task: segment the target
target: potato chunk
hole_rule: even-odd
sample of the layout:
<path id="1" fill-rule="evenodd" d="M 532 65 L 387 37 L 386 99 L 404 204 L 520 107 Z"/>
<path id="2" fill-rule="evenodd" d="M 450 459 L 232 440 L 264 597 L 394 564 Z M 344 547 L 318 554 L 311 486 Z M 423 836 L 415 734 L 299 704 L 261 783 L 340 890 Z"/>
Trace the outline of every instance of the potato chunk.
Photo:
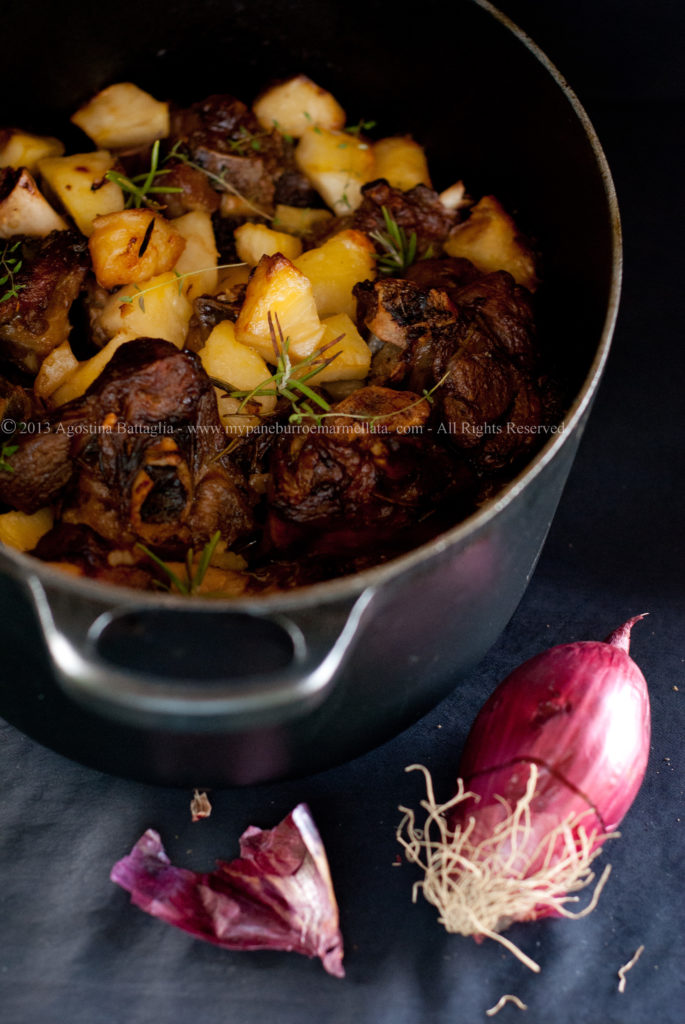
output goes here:
<path id="1" fill-rule="evenodd" d="M 183 348 L 193 307 L 180 288 L 178 278 L 173 271 L 150 279 L 142 288 L 135 286 L 127 286 L 114 293 L 106 302 L 99 316 L 100 326 L 111 338 L 123 330 L 132 336 L 159 338 L 170 342 L 179 348 Z"/>
<path id="2" fill-rule="evenodd" d="M 84 235 L 88 236 L 92 233 L 94 221 L 96 217 L 123 210 L 125 206 L 123 192 L 117 184 L 105 180 L 106 172 L 112 168 L 114 160 L 109 152 L 103 150 L 90 153 L 59 157 L 48 157 L 40 160 L 38 166 L 41 175 Z"/>
<path id="3" fill-rule="evenodd" d="M 54 156 L 61 156 L 64 152 L 64 145 L 57 138 L 39 136 L 13 129 L 0 129 L 0 167 L 10 166 L 15 168 L 24 167 L 32 174 L 36 173 L 38 162 L 45 157 Z"/>
<path id="4" fill-rule="evenodd" d="M 444 246 L 448 256 L 468 258 L 480 271 L 487 272 L 506 269 L 518 283 L 534 291 L 538 284 L 532 252 L 519 237 L 515 223 L 494 196 L 485 196 L 473 207 L 470 217 L 463 223 L 454 228 Z"/>
<path id="5" fill-rule="evenodd" d="M 67 225 L 63 218 L 58 215 L 39 190 L 31 174 L 25 168 L 17 172 L 4 170 L 1 175 L 7 175 L 11 178 L 16 177 L 14 184 L 7 182 L 10 190 L 0 202 L 0 238 L 6 239 L 18 235 L 45 237 L 55 230 L 67 230 Z"/>
<path id="6" fill-rule="evenodd" d="M 356 209 L 361 203 L 361 186 L 375 177 L 375 165 L 371 146 L 360 138 L 344 132 L 313 128 L 309 128 L 302 136 L 295 152 L 296 163 L 334 212 L 341 215 Z"/>
<path id="7" fill-rule="evenodd" d="M 311 282 L 319 316 L 324 317 L 339 313 L 345 313 L 353 320 L 356 315 L 356 299 L 352 292 L 354 285 L 362 280 L 373 280 L 376 276 L 376 263 L 374 246 L 365 234 L 352 228 L 335 234 L 320 247 L 307 251 L 295 260 L 295 265 Z"/>
<path id="8" fill-rule="evenodd" d="M 82 396 L 90 385 L 95 381 L 120 346 L 136 339 L 134 335 L 128 332 L 122 331 L 114 337 L 94 356 L 77 364 L 77 367 L 52 394 L 51 404 L 56 407 Z"/>
<path id="9" fill-rule="evenodd" d="M 335 356 L 332 362 L 309 380 L 310 385 L 317 385 L 328 381 L 362 380 L 368 375 L 371 361 L 371 351 L 360 335 L 351 319 L 344 313 L 330 317 L 323 321 L 325 330 L 321 345 L 325 346 L 336 339 L 341 339 L 322 353 L 323 360 Z M 308 364 L 307 372 L 311 369 Z"/>
<path id="10" fill-rule="evenodd" d="M 253 103 L 253 110 L 263 128 L 271 130 L 275 127 L 281 133 L 300 138 L 309 127 L 316 126 L 323 129 L 340 129 L 344 127 L 346 118 L 345 112 L 332 95 L 304 75 L 299 75 L 267 90 Z"/>
<path id="11" fill-rule="evenodd" d="M 50 404 L 50 399 L 53 394 L 79 367 L 79 363 L 74 355 L 68 340 L 63 342 L 49 353 L 43 361 L 34 382 L 34 392 L 38 398 Z"/>
<path id="12" fill-rule="evenodd" d="M 72 122 L 82 129 L 93 141 L 98 148 L 111 148 L 118 149 L 139 147 L 168 136 L 170 128 L 168 103 L 158 101 L 132 83 L 125 82 L 112 85 L 101 91 L 71 117 Z"/>
<path id="13" fill-rule="evenodd" d="M 269 326 L 269 313 L 274 323 L 278 320 L 284 339 L 289 339 L 289 352 L 292 359 L 299 360 L 307 358 L 320 344 L 325 330 L 318 317 L 311 284 L 307 277 L 282 255 L 278 254 L 273 256 L 264 256 L 254 270 L 247 287 L 244 303 L 235 326 L 236 340 L 256 350 L 266 362 L 274 364 L 276 359 Z"/>
<path id="14" fill-rule="evenodd" d="M 218 254 L 212 221 L 209 213 L 205 211 L 192 211 L 171 221 L 173 226 L 185 240 L 185 247 L 175 267 L 176 273 L 182 276 L 181 288 L 185 296 L 191 301 L 199 295 L 214 293 L 218 284 L 218 275 L 217 266 Z"/>
<path id="15" fill-rule="evenodd" d="M 391 186 L 406 191 L 419 184 L 432 187 L 426 158 L 423 148 L 409 136 L 383 138 L 372 145 L 375 164 L 375 177 L 386 179 Z"/>
<path id="16" fill-rule="evenodd" d="M 20 511 L 13 510 L 0 515 L 0 542 L 22 552 L 32 551 L 42 536 L 48 532 L 53 526 L 53 514 L 51 508 L 43 508 L 32 514 L 28 514 Z"/>
<path id="17" fill-rule="evenodd" d="M 97 217 L 93 223 L 93 230 L 88 243 L 96 279 L 106 289 L 133 283 L 139 283 L 159 274 L 165 273 L 175 266 L 186 245 L 185 239 L 171 223 L 150 209 L 130 209 Z"/>
<path id="18" fill-rule="evenodd" d="M 199 353 L 204 369 L 209 376 L 230 386 L 232 390 L 249 392 L 270 378 L 271 373 L 265 361 L 257 352 L 236 340 L 235 326 L 231 321 L 227 320 L 218 324 L 212 331 L 204 346 Z M 263 415 L 272 412 L 276 404 L 276 395 L 255 396 L 255 401 L 259 403 Z"/>
<path id="19" fill-rule="evenodd" d="M 280 253 L 292 261 L 302 253 L 302 245 L 300 240 L 289 234 L 271 229 L 262 224 L 246 223 L 236 228 L 234 234 L 236 249 L 239 259 L 255 267 L 263 255 L 273 255 Z"/>
<path id="20" fill-rule="evenodd" d="M 294 236 L 304 236 L 310 233 L 316 226 L 332 219 L 332 214 L 329 210 L 310 208 L 302 208 L 281 204 L 277 204 L 272 224 L 274 228 Z"/>

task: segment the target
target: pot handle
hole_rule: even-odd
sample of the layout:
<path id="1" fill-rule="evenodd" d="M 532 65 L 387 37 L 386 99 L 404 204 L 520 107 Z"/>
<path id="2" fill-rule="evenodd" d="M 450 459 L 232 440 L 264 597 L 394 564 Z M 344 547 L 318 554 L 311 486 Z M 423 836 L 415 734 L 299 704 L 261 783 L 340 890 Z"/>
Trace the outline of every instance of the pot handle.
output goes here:
<path id="1" fill-rule="evenodd" d="M 37 614 L 55 675 L 65 692 L 78 703 L 112 719 L 139 727 L 181 731 L 229 731 L 272 724 L 305 713 L 318 705 L 328 693 L 360 630 L 361 622 L 376 592 L 369 587 L 354 599 L 310 609 L 298 609 L 286 614 L 265 614 L 248 608 L 180 609 L 170 604 L 113 607 L 104 600 L 85 598 L 46 584 L 33 575 L 24 580 Z"/>

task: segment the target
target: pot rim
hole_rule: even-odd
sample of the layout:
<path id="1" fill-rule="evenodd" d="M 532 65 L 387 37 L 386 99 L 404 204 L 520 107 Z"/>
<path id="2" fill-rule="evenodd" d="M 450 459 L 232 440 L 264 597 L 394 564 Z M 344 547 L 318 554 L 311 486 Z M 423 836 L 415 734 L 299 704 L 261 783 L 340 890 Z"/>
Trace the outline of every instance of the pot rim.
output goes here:
<path id="1" fill-rule="evenodd" d="M 608 357 L 618 312 L 622 274 L 622 239 L 619 209 L 614 184 L 605 154 L 587 112 L 561 73 L 535 42 L 509 18 L 487 0 L 471 0 L 507 29 L 542 65 L 559 88 L 579 121 L 591 146 L 602 181 L 612 228 L 612 260 L 610 288 L 605 319 L 593 361 L 582 385 L 562 422 L 562 429 L 553 434 L 521 472 L 471 515 L 434 539 L 380 565 L 338 578 L 269 594 L 229 598 L 208 598 L 154 593 L 107 582 L 69 576 L 29 555 L 0 545 L 0 567 L 16 578 L 37 577 L 41 582 L 73 595 L 113 606 L 150 607 L 198 612 L 202 610 L 263 612 L 268 613 L 313 607 L 328 601 L 352 600 L 367 588 L 377 589 L 450 548 L 474 538 L 521 494 L 555 457 L 582 420 L 596 392 Z"/>

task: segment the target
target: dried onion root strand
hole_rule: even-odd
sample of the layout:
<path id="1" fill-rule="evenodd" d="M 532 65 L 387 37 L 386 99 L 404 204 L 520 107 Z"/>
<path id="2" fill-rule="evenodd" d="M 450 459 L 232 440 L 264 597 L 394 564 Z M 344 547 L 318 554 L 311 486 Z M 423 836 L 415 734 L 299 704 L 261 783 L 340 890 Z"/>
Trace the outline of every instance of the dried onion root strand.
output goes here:
<path id="1" fill-rule="evenodd" d="M 640 945 L 631 959 L 619 969 L 617 973 L 619 980 L 618 989 L 619 993 L 625 993 L 626 981 L 625 974 L 631 970 L 633 966 L 637 963 L 644 950 L 644 945 Z"/>
<path id="2" fill-rule="evenodd" d="M 646 770 L 650 737 L 649 697 L 643 675 L 629 655 L 630 630 L 641 615 L 620 626 L 603 642 L 581 642 L 553 647 L 518 667 L 497 688 L 478 714 L 470 732 L 458 768 L 457 792 L 447 803 L 437 804 L 429 771 L 419 764 L 406 769 L 423 771 L 428 797 L 420 803 L 427 816 L 418 828 L 414 812 L 405 807 L 397 835 L 408 860 L 422 868 L 425 877 L 413 887 L 414 902 L 419 890 L 439 910 L 440 921 L 449 932 L 497 940 L 535 972 L 540 967 L 500 933 L 514 922 L 552 916 L 580 919 L 594 909 L 611 870 L 608 865 L 597 881 L 592 866 L 605 841 L 618 835 L 616 828 L 636 797 Z M 589 903 L 581 910 L 572 911 L 568 904 L 580 902 L 577 893 L 595 884 Z"/>
<path id="3" fill-rule="evenodd" d="M 456 795 L 444 805 L 436 804 L 430 772 L 422 765 L 410 765 L 405 771 L 421 770 L 426 781 L 427 797 L 420 805 L 428 814 L 422 828 L 416 828 L 414 811 L 400 807 L 404 815 L 396 834 L 409 861 L 421 866 L 425 877 L 413 885 L 412 898 L 415 903 L 419 892 L 440 911 L 439 921 L 449 933 L 494 939 L 506 948 L 534 972 L 539 972 L 540 966 L 499 932 L 513 922 L 544 916 L 544 912 L 577 920 L 594 910 L 612 868 L 608 864 L 595 886 L 591 899 L 581 911 L 573 912 L 565 906 L 580 899 L 572 894 L 590 886 L 596 877 L 590 866 L 602 849 L 596 843 L 619 835 L 587 833 L 582 822 L 582 814 L 562 822 L 531 850 L 526 847 L 531 834 L 531 803 L 535 794 L 539 773 L 536 764 L 531 764 L 525 793 L 488 838 L 474 842 L 475 818 L 470 818 L 465 828 L 448 826 L 449 814 L 459 804 L 474 797 L 459 778 Z M 559 856 L 558 845 L 561 840 L 565 852 Z"/>
<path id="4" fill-rule="evenodd" d="M 527 1005 L 520 1000 L 516 995 L 510 994 L 503 994 L 494 1006 L 485 1011 L 487 1016 L 491 1017 L 495 1015 L 503 1008 L 506 1003 L 510 1002 L 517 1006 L 520 1010 L 527 1010 Z"/>

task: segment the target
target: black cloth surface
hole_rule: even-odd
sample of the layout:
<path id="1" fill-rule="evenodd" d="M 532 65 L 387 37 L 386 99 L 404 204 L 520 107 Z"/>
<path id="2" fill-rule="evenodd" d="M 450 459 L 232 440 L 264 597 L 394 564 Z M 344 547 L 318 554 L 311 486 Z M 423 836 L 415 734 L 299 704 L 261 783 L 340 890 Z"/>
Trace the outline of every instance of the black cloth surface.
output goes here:
<path id="1" fill-rule="evenodd" d="M 684 1024 L 682 760 L 685 684 L 685 432 L 683 420 L 682 179 L 674 139 L 682 134 L 683 82 L 678 77 L 684 13 L 681 4 L 513 0 L 502 6 L 548 53 L 584 101 L 606 151 L 615 178 L 625 231 L 626 267 L 620 316 L 608 368 L 548 541 L 524 599 L 495 647 L 450 697 L 412 729 L 358 760 L 313 778 L 212 793 L 212 817 L 191 825 L 188 792 L 117 779 L 71 762 L 33 741 L 9 724 L 0 723 L 0 1020 L 5 1024 L 264 1024 L 429 1024 L 473 1024 L 505 993 L 516 993 L 529 1008 L 504 1007 L 497 1019 L 540 1024 Z M 449 796 L 461 747 L 475 714 L 497 682 L 521 661 L 547 646 L 579 639 L 600 639 L 627 618 L 645 610 L 650 616 L 634 628 L 632 653 L 650 683 L 654 737 L 647 778 L 616 839 L 602 856 L 614 869 L 596 910 L 582 921 L 547 920 L 513 926 L 507 935 L 542 965 L 536 976 L 498 945 L 446 934 L 426 901 L 410 902 L 416 869 L 397 861 L 398 804 L 416 805 L 423 794 L 419 774 L 405 775 L 404 766 L 419 761 L 431 769 L 439 796 Z M 237 855 L 237 837 L 250 824 L 271 828 L 300 801 L 308 802 L 326 845 L 339 904 L 346 949 L 344 981 L 327 976 L 318 961 L 283 952 L 228 953 L 142 914 L 109 879 L 109 870 L 149 826 L 158 829 L 173 863 L 204 871 Z M 4 650 L 13 645 L 11 595 L 0 588 Z M 617 972 L 641 944 L 646 948 L 619 994 Z"/>

